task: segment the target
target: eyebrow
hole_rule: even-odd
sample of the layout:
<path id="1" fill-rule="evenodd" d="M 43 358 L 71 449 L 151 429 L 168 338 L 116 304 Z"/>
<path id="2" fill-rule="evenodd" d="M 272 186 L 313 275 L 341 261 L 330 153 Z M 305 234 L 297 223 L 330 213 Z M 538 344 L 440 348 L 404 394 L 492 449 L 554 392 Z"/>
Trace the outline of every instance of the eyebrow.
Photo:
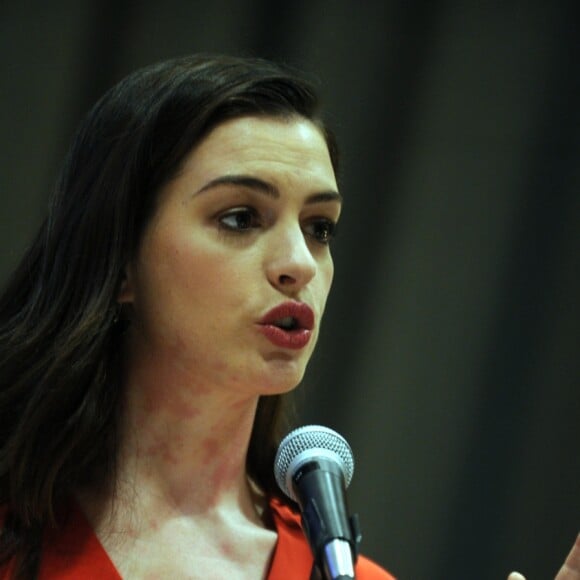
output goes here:
<path id="1" fill-rule="evenodd" d="M 248 188 L 272 198 L 277 199 L 280 197 L 280 192 L 273 184 L 256 177 L 248 175 L 224 175 L 211 180 L 194 193 L 193 195 L 203 193 L 217 187 L 224 185 L 242 186 Z M 309 204 L 321 202 L 335 202 L 342 203 L 342 197 L 340 193 L 333 190 L 316 192 L 307 197 L 306 202 Z"/>

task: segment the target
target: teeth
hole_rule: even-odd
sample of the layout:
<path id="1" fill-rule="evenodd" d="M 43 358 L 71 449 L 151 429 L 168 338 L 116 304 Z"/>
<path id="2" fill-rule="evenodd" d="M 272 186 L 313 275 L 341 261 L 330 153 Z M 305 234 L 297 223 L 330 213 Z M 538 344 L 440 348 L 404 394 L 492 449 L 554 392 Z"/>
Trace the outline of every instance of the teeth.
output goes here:
<path id="1" fill-rule="evenodd" d="M 295 327 L 296 326 L 296 322 L 294 318 L 292 317 L 286 317 L 277 321 L 276 322 L 276 326 L 286 329 L 291 329 Z"/>

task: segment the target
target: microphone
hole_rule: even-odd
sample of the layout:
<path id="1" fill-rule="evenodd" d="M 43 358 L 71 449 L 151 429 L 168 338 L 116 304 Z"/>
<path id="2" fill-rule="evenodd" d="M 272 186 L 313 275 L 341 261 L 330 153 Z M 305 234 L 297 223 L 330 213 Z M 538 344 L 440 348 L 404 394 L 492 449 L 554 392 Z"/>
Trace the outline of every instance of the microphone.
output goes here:
<path id="1" fill-rule="evenodd" d="M 316 425 L 308 425 L 294 430 L 285 437 L 280 444 L 274 462 L 274 473 L 277 482 L 283 493 L 299 505 L 304 529 L 312 551 L 316 565 L 328 580 L 355 579 L 354 569 L 361 537 L 357 516 L 348 517 L 346 498 L 346 489 L 350 483 L 354 469 L 354 460 L 350 446 L 343 437 L 331 429 Z"/>

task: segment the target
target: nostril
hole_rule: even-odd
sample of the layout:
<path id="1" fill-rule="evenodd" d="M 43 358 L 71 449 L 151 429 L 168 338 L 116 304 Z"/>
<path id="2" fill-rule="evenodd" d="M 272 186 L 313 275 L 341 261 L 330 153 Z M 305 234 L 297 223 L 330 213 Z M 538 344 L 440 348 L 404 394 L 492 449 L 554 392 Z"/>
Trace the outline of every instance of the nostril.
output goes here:
<path id="1" fill-rule="evenodd" d="M 283 285 L 290 284 L 291 284 L 295 282 L 295 279 L 292 277 L 288 275 L 280 275 L 279 278 L 279 283 Z"/>

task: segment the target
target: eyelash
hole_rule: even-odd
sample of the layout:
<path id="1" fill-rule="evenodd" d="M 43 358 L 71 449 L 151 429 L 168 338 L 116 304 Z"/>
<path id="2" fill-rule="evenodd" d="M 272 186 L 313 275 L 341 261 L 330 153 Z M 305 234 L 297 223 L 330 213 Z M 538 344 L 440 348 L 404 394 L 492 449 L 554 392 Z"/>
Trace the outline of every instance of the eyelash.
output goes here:
<path id="1" fill-rule="evenodd" d="M 333 221 L 327 218 L 315 218 L 307 224 L 307 228 L 313 228 L 312 232 L 305 231 L 307 234 L 320 244 L 327 245 L 336 237 L 337 231 L 337 224 Z"/>
<path id="2" fill-rule="evenodd" d="M 252 230 L 263 226 L 258 212 L 253 207 L 237 207 L 228 210 L 218 215 L 217 220 L 220 228 L 228 232 L 241 235 L 245 234 Z M 310 218 L 304 229 L 305 234 L 321 245 L 327 245 L 336 237 L 337 229 L 337 225 L 332 219 L 321 217 Z M 236 221 L 234 224 L 227 223 L 227 219 Z M 240 223 L 243 218 L 244 222 Z"/>

